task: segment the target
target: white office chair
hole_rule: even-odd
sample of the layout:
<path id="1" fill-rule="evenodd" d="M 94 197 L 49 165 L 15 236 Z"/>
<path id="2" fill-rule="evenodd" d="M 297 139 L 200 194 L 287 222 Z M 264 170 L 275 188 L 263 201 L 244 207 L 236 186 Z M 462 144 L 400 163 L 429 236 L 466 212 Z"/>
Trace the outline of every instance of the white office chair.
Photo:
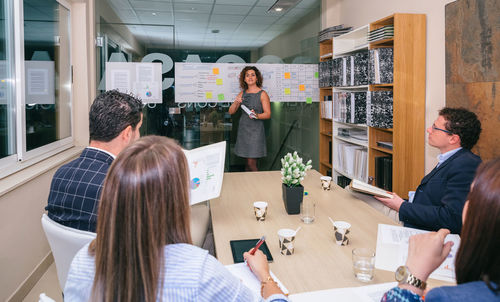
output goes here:
<path id="1" fill-rule="evenodd" d="M 86 244 L 95 239 L 96 234 L 91 232 L 83 231 L 64 226 L 52 220 L 44 213 L 41 220 L 43 228 L 52 251 L 56 266 L 59 282 L 62 290 L 64 291 L 64 287 L 67 279 L 67 275 L 72 261 L 77 252 Z"/>
<path id="2" fill-rule="evenodd" d="M 190 223 L 191 235 L 193 244 L 199 247 L 203 247 L 203 244 L 209 228 L 210 220 L 210 210 L 209 206 L 208 202 L 202 202 L 191 206 L 191 219 Z"/>

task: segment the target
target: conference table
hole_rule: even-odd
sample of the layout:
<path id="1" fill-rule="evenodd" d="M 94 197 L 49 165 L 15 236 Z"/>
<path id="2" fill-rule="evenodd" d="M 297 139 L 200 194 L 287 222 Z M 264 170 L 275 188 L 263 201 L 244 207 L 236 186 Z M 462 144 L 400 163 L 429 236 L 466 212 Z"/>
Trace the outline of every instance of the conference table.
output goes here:
<path id="1" fill-rule="evenodd" d="M 333 183 L 330 191 L 322 191 L 320 179 L 321 174 L 315 170 L 310 170 L 302 183 L 305 190 L 309 192 L 308 198 L 316 203 L 316 220 L 310 224 L 303 223 L 300 219 L 300 215 L 287 215 L 282 198 L 281 171 L 225 173 L 220 197 L 210 201 L 210 207 L 217 259 L 224 265 L 234 264 L 229 240 L 255 239 L 265 235 L 267 244 L 274 259 L 269 268 L 289 290 L 290 294 L 335 288 L 352 287 L 395 281 L 393 272 L 375 269 L 374 278 L 370 283 L 363 283 L 355 278 L 352 267 L 352 249 L 360 247 L 367 247 L 375 250 L 376 246 L 378 224 L 397 225 L 394 221 Z M 279 247 L 278 230 L 282 228 L 296 229 L 302 227 L 295 239 L 295 250 L 293 255 L 281 255 Z M 340 246 L 335 243 L 333 227 L 328 217 L 349 222 L 351 226 L 348 246 Z M 256 201 L 268 201 L 268 211 L 265 221 L 256 221 L 252 203 Z M 429 288 L 451 284 L 447 282 L 429 279 Z"/>

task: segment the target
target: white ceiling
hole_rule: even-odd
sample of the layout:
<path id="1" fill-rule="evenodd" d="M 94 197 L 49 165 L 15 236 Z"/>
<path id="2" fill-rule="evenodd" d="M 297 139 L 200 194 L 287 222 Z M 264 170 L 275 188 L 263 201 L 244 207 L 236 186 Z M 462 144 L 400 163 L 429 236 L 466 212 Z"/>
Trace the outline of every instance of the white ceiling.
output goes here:
<path id="1" fill-rule="evenodd" d="M 274 4 L 275 0 L 106 0 L 121 20 L 138 39 L 142 43 L 148 47 L 174 47 L 182 49 L 189 48 L 234 49 L 251 49 L 261 47 L 286 30 L 305 15 L 317 8 L 320 4 L 320 0 L 301 0 L 294 7 L 287 11 L 279 13 L 274 11 L 266 12 Z M 212 33 L 212 30 L 219 30 L 219 33 Z"/>

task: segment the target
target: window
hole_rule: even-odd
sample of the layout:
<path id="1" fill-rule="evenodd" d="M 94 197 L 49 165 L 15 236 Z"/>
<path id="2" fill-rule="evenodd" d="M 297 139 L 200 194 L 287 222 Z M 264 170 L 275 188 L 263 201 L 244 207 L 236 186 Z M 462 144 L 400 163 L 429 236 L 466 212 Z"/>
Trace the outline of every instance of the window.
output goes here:
<path id="1" fill-rule="evenodd" d="M 3 177 L 24 167 L 71 146 L 73 141 L 72 134 L 70 33 L 70 12 L 68 6 L 63 4 L 63 0 L 26 0 L 20 1 L 0 0 L 0 12 L 3 17 L 0 24 L 0 90 L 0 177 Z"/>

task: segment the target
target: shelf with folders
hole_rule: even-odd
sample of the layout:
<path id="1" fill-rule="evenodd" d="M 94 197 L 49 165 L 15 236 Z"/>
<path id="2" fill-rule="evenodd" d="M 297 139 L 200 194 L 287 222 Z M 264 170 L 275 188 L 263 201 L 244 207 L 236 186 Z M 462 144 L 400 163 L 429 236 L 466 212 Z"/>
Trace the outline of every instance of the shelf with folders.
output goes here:
<path id="1" fill-rule="evenodd" d="M 376 179 L 374 184 L 391 189 L 402 197 L 407 197 L 407 192 L 417 187 L 424 173 L 425 122 L 425 44 L 425 15 L 415 14 L 395 14 L 371 23 L 368 28 L 361 28 L 333 39 L 332 59 L 325 59 L 321 61 L 320 76 L 324 78 L 322 91 L 331 98 L 333 110 L 331 123 L 332 133 L 319 130 L 332 146 L 328 149 L 324 147 L 321 152 L 330 150 L 333 161 L 333 173 L 344 186 L 352 178 L 361 176 L 361 180 Z M 367 155 L 367 176 L 354 173 L 354 166 L 347 165 L 355 162 L 353 158 L 362 158 L 360 154 Z M 347 133 L 351 129 L 361 129 L 368 137 L 368 142 L 350 137 Z M 354 43 L 354 36 L 367 36 L 367 43 Z M 362 120 L 363 107 L 367 118 Z M 328 128 L 330 123 L 323 126 Z"/>
<path id="2" fill-rule="evenodd" d="M 320 133 L 319 138 L 319 170 L 321 174 L 326 175 L 332 175 L 332 140 L 333 132 L 332 123 L 333 109 L 331 103 L 332 91 L 330 87 L 325 89 L 320 89 L 320 108 L 319 129 Z"/>
<path id="3" fill-rule="evenodd" d="M 352 179 L 352 178 L 367 182 L 368 178 L 368 150 L 366 147 L 356 144 L 349 143 L 341 140 L 337 140 L 334 145 L 333 149 L 334 169 L 337 172 Z"/>
<path id="4" fill-rule="evenodd" d="M 379 64 L 372 64 L 370 69 L 375 80 L 370 83 L 370 90 L 372 94 L 371 108 L 368 108 L 367 116 L 373 117 L 368 123 L 369 129 L 369 177 L 374 179 L 377 186 L 393 191 L 402 197 L 407 198 L 408 191 L 415 189 L 424 175 L 425 139 L 425 66 L 426 38 L 426 16 L 421 14 L 400 14 L 396 13 L 380 20 L 370 23 L 370 37 L 376 36 L 380 40 L 369 42 L 370 54 L 377 59 Z M 388 124 L 389 118 L 384 117 L 384 113 L 390 114 L 391 118 Z M 384 32 L 382 36 L 374 34 Z M 374 105 L 373 96 L 377 98 Z M 390 74 L 390 78 L 385 77 Z"/>

